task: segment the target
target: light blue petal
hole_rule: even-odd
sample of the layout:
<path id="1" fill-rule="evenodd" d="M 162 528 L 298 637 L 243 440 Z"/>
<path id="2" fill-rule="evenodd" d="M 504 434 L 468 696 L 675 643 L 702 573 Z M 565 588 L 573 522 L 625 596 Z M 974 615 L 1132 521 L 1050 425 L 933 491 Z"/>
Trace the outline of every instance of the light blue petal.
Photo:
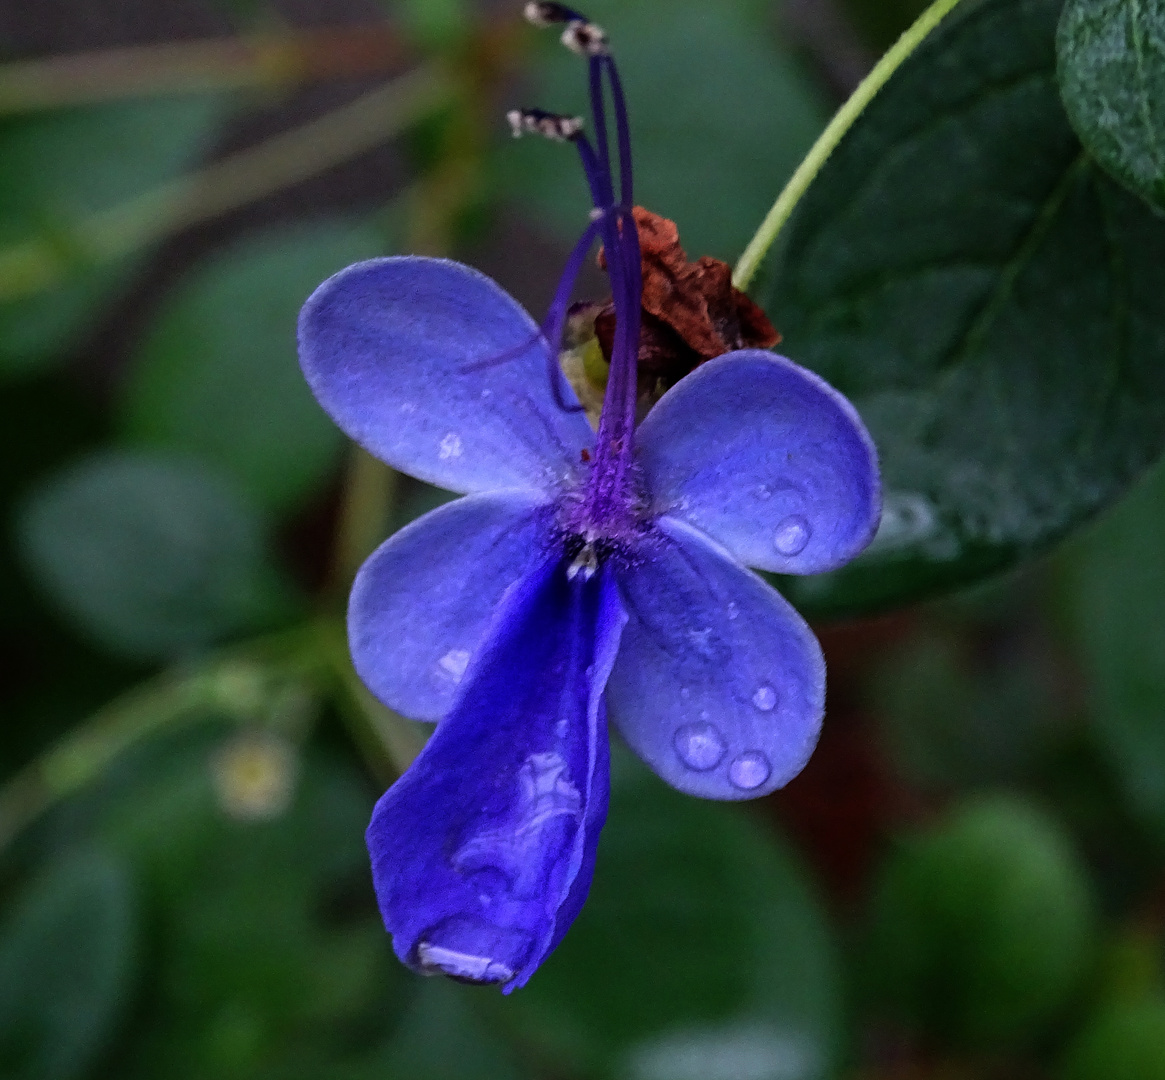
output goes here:
<path id="1" fill-rule="evenodd" d="M 470 662 L 479 649 L 504 592 L 547 557 L 555 540 L 548 526 L 551 510 L 535 497 L 512 493 L 468 496 L 436 508 L 389 538 L 365 562 L 355 578 L 348 609 L 349 641 L 355 669 L 378 699 L 407 717 L 436 721 L 447 713 Z"/>
<path id="2" fill-rule="evenodd" d="M 300 361 L 308 382 L 323 407 L 348 435 L 378 457 L 403 472 L 456 492 L 476 492 L 512 488 L 552 491 L 579 468 L 582 451 L 593 446 L 593 434 L 583 414 L 558 407 L 550 381 L 551 361 L 536 324 L 517 302 L 487 276 L 453 261 L 409 256 L 356 263 L 325 281 L 307 300 L 299 319 Z M 568 386 L 559 386 L 569 405 L 575 400 Z"/>
<path id="3" fill-rule="evenodd" d="M 863 423 L 849 401 L 814 374 L 777 355 L 759 350 L 741 350 L 713 359 L 691 372 L 659 400 L 636 433 L 637 452 L 656 511 L 682 519 L 725 546 L 742 564 L 787 574 L 812 574 L 837 567 L 855 557 L 872 540 L 880 515 L 880 485 L 875 448 Z"/>
<path id="4" fill-rule="evenodd" d="M 660 519 L 654 545 L 618 569 L 619 592 L 629 617 L 608 687 L 610 717 L 635 752 L 668 783 L 686 793 L 711 799 L 748 799 L 783 786 L 804 767 L 817 741 L 824 709 L 824 661 L 818 642 L 804 620 L 772 587 L 733 561 L 724 550 L 681 521 Z"/>

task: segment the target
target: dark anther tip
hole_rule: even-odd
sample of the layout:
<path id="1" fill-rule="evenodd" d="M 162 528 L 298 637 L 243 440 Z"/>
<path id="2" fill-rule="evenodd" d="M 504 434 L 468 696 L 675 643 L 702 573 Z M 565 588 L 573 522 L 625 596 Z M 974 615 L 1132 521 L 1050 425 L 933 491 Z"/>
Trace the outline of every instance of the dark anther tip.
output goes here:
<path id="1" fill-rule="evenodd" d="M 556 114 L 539 109 L 514 109 L 506 113 L 513 137 L 517 138 L 525 134 L 537 134 L 554 141 L 567 141 L 575 139 L 582 132 L 583 120 L 579 117 Z"/>
<path id="2" fill-rule="evenodd" d="M 524 14 L 527 21 L 536 26 L 544 28 L 555 24 L 568 23 L 580 20 L 581 15 L 562 4 L 550 2 L 530 2 L 525 5 Z"/>
<path id="3" fill-rule="evenodd" d="M 590 57 L 604 55 L 608 50 L 608 40 L 605 31 L 595 23 L 581 20 L 576 20 L 568 23 L 561 36 L 562 43 L 572 51 L 582 56 Z"/>

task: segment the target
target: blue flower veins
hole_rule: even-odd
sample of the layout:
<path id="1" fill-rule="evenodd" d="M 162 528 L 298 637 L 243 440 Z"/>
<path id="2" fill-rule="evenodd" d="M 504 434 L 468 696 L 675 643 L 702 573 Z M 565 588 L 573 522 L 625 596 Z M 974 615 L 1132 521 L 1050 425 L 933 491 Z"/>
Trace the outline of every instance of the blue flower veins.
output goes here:
<path id="1" fill-rule="evenodd" d="M 742 349 L 707 362 L 676 384 L 635 427 L 641 279 L 639 244 L 632 209 L 631 145 L 622 89 L 602 31 L 561 4 L 532 3 L 526 13 L 531 22 L 563 25 L 563 41 L 588 61 L 595 142 L 583 135 L 580 121 L 534 110 L 510 114 L 516 132 L 534 131 L 575 144 L 595 203 L 589 223 L 572 253 L 548 316 L 541 327 L 494 282 L 461 263 L 421 257 L 381 258 L 353 265 L 321 284 L 302 310 L 299 333 L 302 370 L 322 406 L 353 439 L 398 470 L 464 495 L 393 535 L 363 564 L 348 607 L 354 667 L 378 699 L 407 716 L 440 722 L 424 751 L 376 805 L 367 836 L 379 905 L 399 958 L 416 970 L 512 988 L 522 986 L 563 936 L 586 899 L 608 801 L 608 716 L 634 751 L 674 788 L 709 799 L 748 799 L 781 787 L 805 765 L 818 737 L 824 706 L 824 663 L 816 639 L 798 614 L 748 567 L 803 575 L 837 567 L 865 548 L 878 522 L 880 499 L 875 451 L 852 405 L 817 376 L 770 352 Z M 574 278 L 596 240 L 604 245 L 616 313 L 616 333 L 601 419 L 594 433 L 557 368 L 557 357 Z M 616 194 L 605 112 L 611 104 L 619 178 Z"/>

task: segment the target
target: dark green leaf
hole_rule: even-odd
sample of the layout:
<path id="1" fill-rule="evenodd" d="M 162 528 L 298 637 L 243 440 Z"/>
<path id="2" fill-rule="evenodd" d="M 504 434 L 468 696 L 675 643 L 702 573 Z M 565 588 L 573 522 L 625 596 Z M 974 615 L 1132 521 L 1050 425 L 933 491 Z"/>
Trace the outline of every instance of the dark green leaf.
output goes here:
<path id="1" fill-rule="evenodd" d="M 474 25 L 474 18 L 470 7 L 465 0 L 394 0 L 383 5 L 392 9 L 391 14 L 398 18 L 412 41 L 425 51 L 436 53 L 448 52 L 464 46 L 467 38 Z"/>
<path id="2" fill-rule="evenodd" d="M 1134 811 L 1153 826 L 1158 837 L 1165 839 L 1165 670 L 1165 467 L 1158 466 L 1134 492 L 1066 555 L 1064 593 L 1082 650 L 1091 698 L 1093 730 Z"/>
<path id="3" fill-rule="evenodd" d="M 321 222 L 275 229 L 245 240 L 194 271 L 169 299 L 137 355 L 125 389 L 122 424 L 130 437 L 139 442 L 195 455 L 233 474 L 253 497 L 279 510 L 299 501 L 324 479 L 343 441 L 340 432 L 314 401 L 297 364 L 295 339 L 297 314 L 305 299 L 323 279 L 352 262 L 378 254 L 384 242 L 372 228 L 348 222 Z"/>
<path id="4" fill-rule="evenodd" d="M 1088 1026 L 1074 1041 L 1070 1048 L 1061 1080 L 1165 1080 L 1165 999 L 1155 998 L 1113 1006 Z"/>
<path id="5" fill-rule="evenodd" d="M 997 797 L 963 806 L 930 833 L 909 843 L 887 867 L 875 904 L 873 945 L 869 959 L 868 988 L 878 1009 L 893 1009 L 909 1024 L 963 1043 L 993 1047 L 1037 1037 L 1072 997 L 1091 958 L 1094 942 L 1094 907 L 1084 867 L 1057 823 L 1023 801 Z"/>
<path id="6" fill-rule="evenodd" d="M 775 41 L 770 6 L 750 0 L 681 0 L 665 5 L 598 0 L 585 10 L 608 31 L 625 86 L 633 131 L 636 202 L 679 223 L 681 240 L 693 258 L 706 253 L 729 260 L 739 252 L 772 199 L 807 150 L 826 119 L 826 108 L 786 50 Z M 574 239 L 586 225 L 590 200 L 576 153 L 570 146 L 555 146 L 533 139 L 501 147 L 499 164 L 526 206 L 534 207 L 562 236 Z M 530 101 L 553 111 L 587 114 L 585 69 L 557 43 L 557 35 L 545 30 L 547 45 Z"/>
<path id="7" fill-rule="evenodd" d="M 839 1002 L 835 957 L 828 927 L 796 860 L 775 837 L 766 835 L 733 808 L 690 799 L 669 789 L 638 765 L 621 758 L 588 905 L 555 953 L 527 987 L 511 998 L 527 1036 L 595 1073 L 644 1080 L 708 1080 L 712 1062 L 748 1061 L 757 1080 L 809 1080 L 827 1074 L 834 1055 Z"/>
<path id="8" fill-rule="evenodd" d="M 286 609 L 287 601 L 266 557 L 263 524 L 233 489 L 196 464 L 142 455 L 110 452 L 87 459 L 46 483 L 28 502 L 19 521 L 19 537 L 29 568 L 63 613 L 97 641 L 119 652 L 145 659 L 162 658 L 202 646 L 222 636 L 268 622 Z"/>
<path id="9" fill-rule="evenodd" d="M 901 644 L 878 667 L 873 686 L 875 710 L 881 722 L 886 747 L 902 774 L 925 787 L 967 786 L 1016 779 L 1027 774 L 1049 744 L 1056 713 L 1046 661 L 1037 643 L 1014 630 L 997 642 L 995 649 L 976 648 L 982 641 L 968 641 L 927 620 L 910 640 Z"/>
<path id="10" fill-rule="evenodd" d="M 885 489 L 884 523 L 870 550 L 852 565 L 830 575 L 786 581 L 791 598 L 816 614 L 857 612 L 903 603 L 925 592 L 982 577 L 1041 549 L 1114 498 L 1161 452 L 1165 437 L 1165 222 L 1103 173 L 1080 147 L 1060 104 L 1054 73 L 1054 35 L 1060 0 L 966 0 L 881 91 L 825 165 L 791 221 L 764 301 L 785 338 L 781 351 L 819 372 L 854 401 L 873 433 L 881 457 Z"/>
<path id="11" fill-rule="evenodd" d="M 90 255 L 72 234 L 77 224 L 94 213 L 118 206 L 182 172 L 202 151 L 223 112 L 220 99 L 185 97 L 105 105 L 0 121 L 0 253 L 29 240 L 46 241 L 70 266 L 64 282 L 44 292 L 9 300 L 0 291 L 0 376 L 24 372 L 54 359 L 92 319 L 111 292 L 124 283 L 137 261 L 127 258 L 110 265 L 94 266 Z"/>
<path id="12" fill-rule="evenodd" d="M 82 1075 L 105 1045 L 127 1001 L 134 949 L 134 921 L 129 883 L 121 864 L 93 850 L 61 857 L 28 887 L 0 929 L 0 1073 L 8 1080 L 68 1080 Z"/>
<path id="13" fill-rule="evenodd" d="M 1086 147 L 1111 175 L 1161 208 L 1165 208 L 1165 2 L 1158 0 L 1068 0 L 1061 15 L 1057 39 L 1058 70 L 1062 97 L 1073 126 Z"/>
<path id="14" fill-rule="evenodd" d="M 212 739 L 186 742 L 137 773 L 139 779 L 110 794 L 98 826 L 106 842 L 129 854 L 141 868 L 155 913 L 158 938 L 156 988 L 141 1036 L 129 1050 L 131 1076 L 230 1080 L 282 1074 L 302 1059 L 317 1060 L 324 1076 L 343 1050 L 376 1048 L 399 1012 L 406 976 L 393 956 L 375 907 L 362 837 L 374 796 L 350 768 L 308 755 L 285 762 L 297 775 L 289 807 L 269 818 L 238 817 L 234 800 L 223 798 L 223 759 L 241 736 L 216 731 Z"/>
<path id="15" fill-rule="evenodd" d="M 397 1032 L 384 1051 L 381 1075 L 391 1080 L 517 1080 L 520 1075 L 511 1050 L 500 1036 L 472 1006 L 482 995 L 472 990 L 465 990 L 446 980 L 427 980 L 416 987 L 416 998 L 401 1020 Z"/>

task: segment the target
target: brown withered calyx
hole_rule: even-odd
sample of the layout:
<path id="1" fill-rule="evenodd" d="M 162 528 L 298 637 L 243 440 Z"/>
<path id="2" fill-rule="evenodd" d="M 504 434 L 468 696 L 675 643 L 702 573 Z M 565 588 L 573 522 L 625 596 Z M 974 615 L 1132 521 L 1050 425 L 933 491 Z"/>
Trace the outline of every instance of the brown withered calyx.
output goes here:
<path id="1" fill-rule="evenodd" d="M 676 224 L 637 205 L 633 210 L 641 244 L 643 283 L 642 316 L 638 361 L 640 392 L 651 395 L 674 384 L 702 362 L 739 348 L 767 348 L 779 343 L 780 336 L 762 310 L 731 283 L 731 268 L 725 263 L 706 255 L 691 263 L 680 243 Z M 605 358 L 610 361 L 615 329 L 615 307 L 609 300 L 595 317 L 595 332 Z M 606 270 L 604 254 L 600 249 L 599 266 Z"/>

